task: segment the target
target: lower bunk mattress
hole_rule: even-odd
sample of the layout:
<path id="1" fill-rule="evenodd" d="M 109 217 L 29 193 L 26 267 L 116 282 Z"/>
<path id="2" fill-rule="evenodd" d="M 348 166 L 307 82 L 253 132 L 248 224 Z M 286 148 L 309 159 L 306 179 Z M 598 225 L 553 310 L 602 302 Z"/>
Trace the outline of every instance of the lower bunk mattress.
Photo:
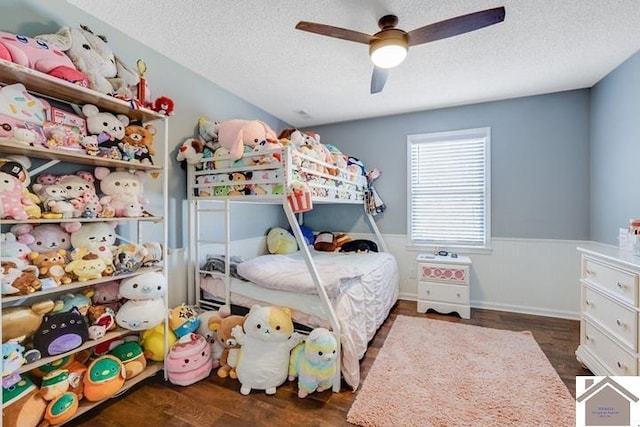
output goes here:
<path id="1" fill-rule="evenodd" d="M 369 342 L 387 317 L 398 298 L 399 273 L 396 259 L 388 253 L 332 253 L 311 251 L 319 275 L 322 280 L 340 324 L 342 357 L 341 370 L 345 382 L 355 390 L 360 385 L 360 369 L 359 362 L 366 352 Z M 254 282 L 230 278 L 231 303 L 245 308 L 255 304 L 284 306 L 290 308 L 295 322 L 309 326 L 331 328 L 327 315 L 301 253 L 289 255 L 268 255 L 245 261 L 237 266 L 238 273 L 251 277 Z M 200 278 L 201 300 L 218 302 L 225 300 L 225 278 L 203 274 Z M 293 293 L 285 289 L 289 282 L 295 287 Z"/>

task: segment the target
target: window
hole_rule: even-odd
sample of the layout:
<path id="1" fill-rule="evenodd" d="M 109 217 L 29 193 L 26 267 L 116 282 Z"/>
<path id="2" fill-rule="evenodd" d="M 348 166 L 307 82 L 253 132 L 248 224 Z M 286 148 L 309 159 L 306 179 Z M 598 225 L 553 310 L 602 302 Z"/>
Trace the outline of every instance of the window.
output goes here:
<path id="1" fill-rule="evenodd" d="M 489 248 L 490 227 L 490 127 L 457 131 L 412 135 L 407 136 L 408 148 L 408 223 L 411 245 L 427 245 L 452 247 Z"/>

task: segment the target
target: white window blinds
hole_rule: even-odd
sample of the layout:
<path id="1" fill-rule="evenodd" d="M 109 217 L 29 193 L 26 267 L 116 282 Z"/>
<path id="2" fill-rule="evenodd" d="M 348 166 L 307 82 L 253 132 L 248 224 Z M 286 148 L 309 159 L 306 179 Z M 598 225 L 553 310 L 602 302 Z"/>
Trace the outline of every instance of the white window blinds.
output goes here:
<path id="1" fill-rule="evenodd" d="M 489 168 L 490 128 L 482 128 L 459 131 L 408 136 L 409 185 L 408 220 L 411 243 L 415 245 L 427 245 L 469 247 L 489 247 L 489 193 L 490 173 Z"/>

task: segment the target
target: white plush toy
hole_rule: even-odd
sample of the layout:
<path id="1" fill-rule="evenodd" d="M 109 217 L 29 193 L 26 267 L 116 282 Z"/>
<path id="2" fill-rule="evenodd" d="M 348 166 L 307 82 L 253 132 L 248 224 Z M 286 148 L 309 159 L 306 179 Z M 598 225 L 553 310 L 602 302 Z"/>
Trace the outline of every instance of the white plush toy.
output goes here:
<path id="1" fill-rule="evenodd" d="M 201 162 L 203 158 L 203 154 L 204 144 L 199 139 L 195 138 L 189 138 L 184 141 L 178 149 L 178 152 L 176 156 L 176 161 L 185 161 L 190 164 L 195 164 Z"/>
<path id="2" fill-rule="evenodd" d="M 153 328 L 162 323 L 166 316 L 165 306 L 163 298 L 155 298 L 157 299 L 135 300 L 129 300 L 119 309 L 116 315 L 116 323 L 123 328 L 135 331 L 141 331 Z"/>
<path id="3" fill-rule="evenodd" d="M 285 382 L 287 376 L 291 349 L 302 341 L 300 334 L 295 332 L 289 309 L 270 306 L 253 305 L 245 320 L 243 327 L 237 326 L 232 329 L 232 334 L 241 346 L 239 358 L 236 370 L 238 379 L 241 384 L 241 394 L 248 395 L 252 389 L 263 390 L 270 395 L 275 394 L 278 386 Z"/>
<path id="4" fill-rule="evenodd" d="M 119 293 L 121 297 L 131 300 L 135 300 L 154 299 L 163 297 L 166 293 L 167 287 L 167 281 L 165 276 L 159 272 L 148 272 L 143 274 L 125 279 L 120 282 L 119 289 Z"/>
<path id="5" fill-rule="evenodd" d="M 104 167 L 97 167 L 94 174 L 100 181 L 100 190 L 105 196 L 101 198 L 100 203 L 113 209 L 116 217 L 138 217 L 143 215 L 143 206 L 148 202 L 143 196 L 143 183 L 141 178 L 145 174 L 142 172 L 132 173 L 124 171 L 113 171 Z"/>
<path id="6" fill-rule="evenodd" d="M 108 275 L 113 273 L 114 269 L 112 252 L 115 247 L 116 240 L 117 238 L 115 228 L 117 224 L 114 222 L 94 222 L 90 223 L 85 223 L 78 227 L 77 223 L 66 224 L 64 229 L 71 233 L 70 238 L 73 249 L 72 258 L 77 258 L 78 255 L 88 252 L 95 254 L 106 263 L 107 269 L 103 274 Z"/>
<path id="7" fill-rule="evenodd" d="M 338 369 L 337 356 L 337 341 L 332 333 L 328 330 L 324 328 L 316 328 L 310 333 L 305 342 L 298 345 L 292 350 L 289 367 L 289 380 L 292 381 L 298 376 L 298 396 L 303 399 L 309 394 L 315 391 L 320 392 L 332 387 Z"/>
<path id="8" fill-rule="evenodd" d="M 59 48 L 67 54 L 77 69 L 88 77 L 90 88 L 106 94 L 115 94 L 127 98 L 132 98 L 140 79 L 137 71 L 126 65 L 115 55 L 108 44 L 105 36 L 94 34 L 88 27 L 72 28 L 64 26 L 55 34 L 39 35 L 35 38 L 43 40 Z"/>

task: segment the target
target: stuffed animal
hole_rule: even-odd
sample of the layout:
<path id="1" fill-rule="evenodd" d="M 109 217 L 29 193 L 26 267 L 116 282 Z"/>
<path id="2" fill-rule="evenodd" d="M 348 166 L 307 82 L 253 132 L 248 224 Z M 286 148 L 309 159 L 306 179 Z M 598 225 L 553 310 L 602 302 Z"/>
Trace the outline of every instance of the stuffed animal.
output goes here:
<path id="1" fill-rule="evenodd" d="M 154 144 L 154 137 L 157 131 L 155 127 L 152 124 L 144 125 L 138 122 L 131 122 L 125 129 L 125 134 L 122 140 L 122 144 L 129 144 L 136 149 L 133 161 L 144 164 L 153 164 L 151 156 L 156 154 L 153 144 Z"/>
<path id="2" fill-rule="evenodd" d="M 78 70 L 87 76 L 90 89 L 107 94 L 116 94 L 125 98 L 132 98 L 134 91 L 130 88 L 136 86 L 139 82 L 139 76 L 137 72 L 123 63 L 113 52 L 108 44 L 105 36 L 94 34 L 88 27 L 72 28 L 64 26 L 55 34 L 42 34 L 35 37 L 55 46 L 66 53 Z"/>
<path id="3" fill-rule="evenodd" d="M 159 324 L 154 328 L 148 329 L 141 333 L 141 344 L 144 350 L 145 357 L 150 360 L 159 362 L 163 361 L 165 357 L 164 346 L 165 340 L 164 336 L 165 328 L 163 324 Z M 168 330 L 167 342 L 169 347 L 173 346 L 177 340 L 175 334 L 170 330 Z"/>
<path id="4" fill-rule="evenodd" d="M 17 372 L 26 361 L 24 355 L 25 348 L 16 340 L 12 339 L 2 344 L 2 388 L 6 389 L 14 385 L 19 382 L 20 376 Z"/>
<path id="5" fill-rule="evenodd" d="M 358 252 L 360 253 L 365 252 L 378 252 L 378 248 L 376 243 L 370 240 L 362 239 L 355 239 L 357 240 L 352 240 L 345 243 L 340 246 L 340 252 Z"/>
<path id="6" fill-rule="evenodd" d="M 163 245 L 159 242 L 146 242 L 142 244 L 147 250 L 147 255 L 143 258 L 142 265 L 144 267 L 152 267 L 158 265 L 163 259 Z"/>
<path id="7" fill-rule="evenodd" d="M 238 325 L 232 329 L 232 335 L 237 339 L 241 346 L 239 358 L 236 370 L 238 379 L 241 384 L 240 394 L 248 395 L 252 389 L 265 390 L 266 394 L 275 394 L 277 387 L 283 383 L 287 378 L 290 355 L 291 350 L 301 341 L 300 335 L 295 332 L 289 309 L 276 307 L 253 305 L 246 317 L 242 327 Z"/>
<path id="8" fill-rule="evenodd" d="M 75 306 L 73 309 L 67 312 L 63 312 L 45 315 L 40 326 L 33 336 L 33 346 L 40 351 L 43 356 L 51 356 L 61 354 L 72 350 L 82 345 L 88 338 L 88 326 L 84 317 Z"/>
<path id="9" fill-rule="evenodd" d="M 0 32 L 0 58 L 41 72 L 70 82 L 85 87 L 89 84 L 87 77 L 77 69 L 69 58 L 59 49 L 54 46 L 51 46 L 41 39 L 34 39 L 26 36 L 4 32 Z"/>
<path id="10" fill-rule="evenodd" d="M 136 173 L 132 173 L 124 171 L 113 171 L 104 167 L 97 167 L 95 170 L 95 176 L 100 180 L 100 189 L 105 196 L 100 201 L 103 206 L 109 206 L 115 210 L 116 217 L 133 217 L 142 216 L 144 206 L 149 201 L 143 197 L 143 185 L 142 178 L 145 174 L 140 171 Z"/>
<path id="11" fill-rule="evenodd" d="M 183 386 L 187 386 L 206 378 L 210 375 L 212 368 L 211 350 L 209 345 L 205 338 L 200 335 L 194 333 L 190 333 L 183 336 L 172 346 L 167 356 L 166 364 L 169 381 L 174 384 Z"/>
<path id="12" fill-rule="evenodd" d="M 126 378 L 126 369 L 120 359 L 112 355 L 103 355 L 91 362 L 83 379 L 85 399 L 91 402 L 101 401 L 115 395 L 122 387 Z"/>
<path id="13" fill-rule="evenodd" d="M 67 264 L 66 255 L 68 251 L 61 249 L 56 251 L 51 251 L 43 253 L 35 252 L 31 252 L 29 255 L 29 259 L 39 270 L 39 278 L 51 278 L 58 286 L 62 284 L 68 284 L 72 282 L 72 278 L 64 271 Z"/>
<path id="14" fill-rule="evenodd" d="M 184 303 L 174 308 L 169 310 L 169 324 L 170 328 L 178 338 L 191 333 L 198 329 L 200 321 L 196 312 L 194 309 L 184 304 Z"/>
<path id="15" fill-rule="evenodd" d="M 69 371 L 65 369 L 56 369 L 43 376 L 42 379 L 39 393 L 45 400 L 50 401 L 67 391 L 69 387 Z"/>
<path id="16" fill-rule="evenodd" d="M 31 379 L 24 375 L 15 385 L 7 389 L 2 389 L 2 399 L 3 403 L 2 414 L 2 425 L 6 427 L 37 426 L 43 418 L 47 406 L 47 402 L 38 394 L 38 389 Z"/>
<path id="17" fill-rule="evenodd" d="M 153 110 L 163 115 L 169 116 L 174 114 L 174 101 L 168 97 L 162 96 L 156 99 L 155 99 L 152 106 L 152 110 Z"/>
<path id="18" fill-rule="evenodd" d="M 112 113 L 100 111 L 97 106 L 90 104 L 85 104 L 82 108 L 82 112 L 86 118 L 87 128 L 89 135 L 96 135 L 99 148 L 99 154 L 101 157 L 121 159 L 122 153 L 119 148 L 119 144 L 125 135 L 125 129 L 129 122 L 129 118 L 125 115 L 120 114 L 116 115 Z"/>
<path id="19" fill-rule="evenodd" d="M 110 281 L 99 284 L 95 287 L 92 295 L 91 296 L 93 304 L 104 305 L 117 304 L 121 298 L 119 292 L 120 282 L 116 281 Z"/>
<path id="20" fill-rule="evenodd" d="M 232 336 L 232 329 L 236 326 L 242 327 L 245 320 L 245 316 L 233 315 L 224 317 L 219 315 L 213 315 L 208 322 L 209 329 L 215 331 L 216 335 L 216 340 L 223 349 L 220 358 L 220 366 L 216 374 L 222 378 L 230 377 L 236 380 L 237 376 L 235 370 L 237 365 L 240 346 L 236 338 Z"/>
<path id="21" fill-rule="evenodd" d="M 54 184 L 46 185 L 37 183 L 32 185 L 32 189 L 42 202 L 45 212 L 43 215 L 44 218 L 75 218 L 80 217 L 81 211 L 77 210 L 71 202 L 66 190 L 62 185 Z"/>
<path id="22" fill-rule="evenodd" d="M 331 252 L 335 251 L 337 248 L 337 243 L 336 236 L 334 233 L 327 231 L 322 231 L 324 232 L 319 232 L 315 238 L 314 243 L 314 249 L 318 251 L 322 251 Z"/>
<path id="23" fill-rule="evenodd" d="M 28 266 L 22 269 L 18 268 L 17 264 L 11 261 L 2 260 L 0 266 L 2 294 L 5 295 L 10 295 L 17 294 L 28 295 L 42 289 L 42 282 L 38 279 L 37 268 L 32 268 Z"/>
<path id="24" fill-rule="evenodd" d="M 70 234 L 57 224 L 44 224 L 34 227 L 29 224 L 20 224 L 12 227 L 11 232 L 15 234 L 19 242 L 26 244 L 31 251 L 41 252 L 45 252 L 63 250 L 70 250 L 71 246 Z"/>
<path id="25" fill-rule="evenodd" d="M 202 161 L 203 157 L 204 146 L 203 142 L 199 139 L 195 138 L 187 138 L 181 145 L 178 149 L 178 152 L 176 156 L 176 160 L 180 162 L 185 161 L 189 164 L 196 164 Z"/>
<path id="26" fill-rule="evenodd" d="M 229 168 L 233 162 L 230 158 L 230 152 L 228 148 L 224 147 L 220 147 L 215 150 L 213 154 L 214 164 L 214 169 L 222 169 Z"/>
<path id="27" fill-rule="evenodd" d="M 51 300 L 42 300 L 30 306 L 7 307 L 2 309 L 2 341 L 5 342 L 12 339 L 16 339 L 21 342 L 28 337 L 32 336 L 39 328 L 42 323 L 44 315 L 52 310 L 56 304 Z"/>
<path id="28" fill-rule="evenodd" d="M 224 350 L 223 346 L 217 339 L 217 335 L 216 330 L 211 327 L 209 323 L 212 318 L 223 316 L 222 308 L 221 311 L 209 310 L 204 311 L 198 314 L 199 322 L 199 326 L 196 331 L 196 333 L 204 337 L 211 347 L 212 365 L 212 369 L 217 369 L 220 365 L 220 360 Z M 224 317 L 228 316 L 228 312 L 224 312 Z"/>
<path id="29" fill-rule="evenodd" d="M 276 140 L 277 136 L 273 130 L 264 122 L 257 120 L 248 120 L 234 119 L 218 123 L 218 141 L 222 147 L 229 148 L 231 160 L 239 160 L 243 154 L 245 145 L 252 148 L 262 141 L 268 139 Z"/>
<path id="30" fill-rule="evenodd" d="M 5 219 L 10 218 L 16 220 L 27 220 L 29 216 L 23 205 L 31 201 L 23 194 L 23 176 L 28 174 L 19 162 L 9 161 L 0 165 L 0 218 Z"/>
<path id="31" fill-rule="evenodd" d="M 285 229 L 278 227 L 274 227 L 267 233 L 267 247 L 270 254 L 287 254 L 296 252 L 298 250 L 296 238 Z"/>
<path id="32" fill-rule="evenodd" d="M 65 423 L 75 416 L 79 407 L 79 397 L 74 393 L 70 391 L 66 391 L 55 398 L 48 404 L 44 414 L 44 422 L 39 425 L 59 425 Z"/>
<path id="33" fill-rule="evenodd" d="M 200 116 L 198 123 L 198 135 L 200 139 L 204 142 L 215 142 L 218 138 L 219 122 L 211 121 L 207 120 L 204 116 Z"/>
<path id="34" fill-rule="evenodd" d="M 25 173 L 21 173 L 17 176 L 22 182 L 23 187 L 22 192 L 21 204 L 29 216 L 29 218 L 41 218 L 42 210 L 40 206 L 41 202 L 40 198 L 29 189 L 31 182 L 31 178 L 28 171 L 32 165 L 31 161 L 28 157 L 21 155 L 10 155 L 5 158 L 0 160 L 0 165 L 10 161 L 16 161 L 22 165 Z M 18 138 L 19 131 L 31 132 L 31 130 L 16 128 L 14 138 Z M 31 142 L 35 143 L 35 139 Z M 5 92 L 0 89 L 0 91 Z"/>
<path id="35" fill-rule="evenodd" d="M 165 305 L 162 298 L 139 300 L 130 300 L 125 303 L 116 314 L 116 322 L 120 327 L 134 331 L 141 331 L 154 328 L 165 320 Z"/>
<path id="36" fill-rule="evenodd" d="M 131 300 L 143 300 L 161 298 L 166 294 L 167 288 L 167 280 L 163 273 L 157 272 L 147 272 L 142 274 L 122 280 L 119 285 L 119 295 L 124 298 Z"/>
<path id="37" fill-rule="evenodd" d="M 74 223 L 64 225 L 65 229 L 70 232 L 70 241 L 73 249 L 71 256 L 72 259 L 80 258 L 88 253 L 96 254 L 105 264 L 106 268 L 103 272 L 103 275 L 112 275 L 115 269 L 113 262 L 113 252 L 117 238 L 115 228 L 118 224 L 114 222 L 92 222 L 90 223 L 83 223 L 80 227 Z"/>
<path id="38" fill-rule="evenodd" d="M 26 245 L 20 242 L 12 232 L 8 232 L 0 234 L 0 259 L 13 262 L 21 269 L 25 268 L 29 263 L 28 257 L 32 250 Z"/>
<path id="39" fill-rule="evenodd" d="M 144 260 L 148 253 L 147 247 L 139 244 L 120 244 L 114 250 L 113 255 L 113 259 L 115 270 L 115 274 L 126 274 L 136 272 L 142 265 Z"/>
<path id="40" fill-rule="evenodd" d="M 120 359 L 125 368 L 127 380 L 128 379 L 132 378 L 143 372 L 147 365 L 146 359 L 144 356 L 143 350 L 139 343 L 135 341 L 125 341 L 124 343 L 120 344 L 110 351 L 110 353 Z"/>
<path id="41" fill-rule="evenodd" d="M 78 281 L 83 282 L 96 279 L 100 279 L 107 268 L 105 261 L 96 254 L 92 253 L 89 253 L 75 258 L 65 267 L 65 271 L 73 273 L 76 276 Z"/>
<path id="42" fill-rule="evenodd" d="M 64 312 L 68 312 L 75 308 L 84 316 L 87 316 L 88 309 L 92 305 L 92 301 L 89 295 L 91 295 L 91 291 L 87 290 L 81 292 L 63 294 L 57 302 L 56 300 L 56 305 L 52 311 L 52 313 Z"/>
<path id="43" fill-rule="evenodd" d="M 39 175 L 36 180 L 37 183 L 45 185 L 57 184 L 62 186 L 66 192 L 67 199 L 74 207 L 77 212 L 82 212 L 87 204 L 99 202 L 94 184 L 95 178 L 92 173 L 85 171 L 80 171 L 74 174 L 61 175 L 43 174 Z"/>
<path id="44" fill-rule="evenodd" d="M 289 366 L 289 381 L 293 381 L 298 376 L 298 396 L 303 399 L 309 394 L 315 391 L 320 392 L 332 387 L 334 381 L 338 371 L 337 350 L 338 346 L 337 341 L 332 333 L 328 330 L 324 328 L 316 328 L 309 334 L 304 343 L 298 344 L 292 351 Z"/>

